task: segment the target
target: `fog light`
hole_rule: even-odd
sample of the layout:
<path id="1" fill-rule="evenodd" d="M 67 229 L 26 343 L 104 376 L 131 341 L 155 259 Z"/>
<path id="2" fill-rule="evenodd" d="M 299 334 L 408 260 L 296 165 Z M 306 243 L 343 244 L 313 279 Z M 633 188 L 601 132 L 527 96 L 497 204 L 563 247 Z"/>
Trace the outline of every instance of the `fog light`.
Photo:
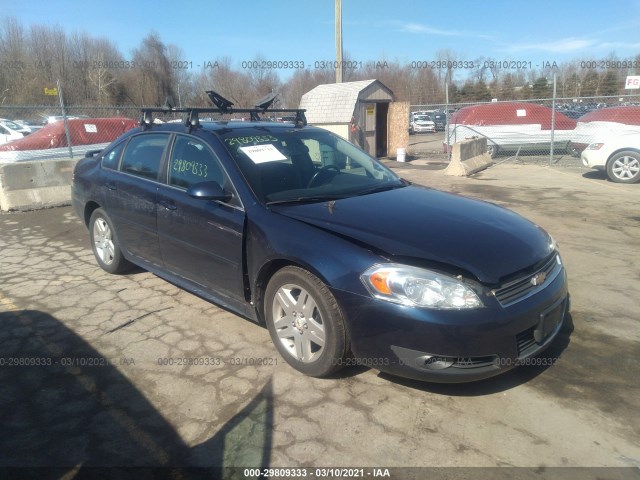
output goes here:
<path id="1" fill-rule="evenodd" d="M 430 356 L 424 357 L 424 367 L 433 370 L 442 370 L 448 368 L 454 364 L 455 359 L 446 357 Z"/>

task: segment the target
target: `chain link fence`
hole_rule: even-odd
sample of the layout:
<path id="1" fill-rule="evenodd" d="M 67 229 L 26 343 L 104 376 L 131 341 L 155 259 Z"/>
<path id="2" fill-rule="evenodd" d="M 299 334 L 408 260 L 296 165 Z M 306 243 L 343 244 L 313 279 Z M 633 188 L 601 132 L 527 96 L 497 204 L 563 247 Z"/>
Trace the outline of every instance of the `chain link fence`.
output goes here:
<path id="1" fill-rule="evenodd" d="M 20 161 L 83 157 L 87 151 L 104 148 L 126 131 L 139 125 L 142 107 L 124 106 L 66 106 L 63 113 L 61 106 L 10 106 L 0 105 L 0 163 L 6 163 Z M 200 116 L 200 121 L 233 120 L 248 120 L 249 114 L 238 113 L 228 114 L 207 113 Z M 155 123 L 185 121 L 185 113 L 166 113 L 158 112 L 153 115 Z M 283 113 L 267 112 L 262 118 L 274 121 L 285 121 L 287 118 L 277 117 Z"/>
<path id="2" fill-rule="evenodd" d="M 590 144 L 623 132 L 640 132 L 640 96 L 635 95 L 609 97 L 551 98 L 526 100 L 447 104 L 412 105 L 410 122 L 422 117 L 424 123 L 426 115 L 434 124 L 435 133 L 442 132 L 442 153 L 448 153 L 454 143 L 473 137 L 487 137 L 488 152 L 497 160 L 511 158 L 526 163 L 540 162 L 578 164 L 581 152 Z"/>
<path id="3" fill-rule="evenodd" d="M 434 133 L 426 133 L 421 135 L 435 135 L 436 141 L 429 141 L 432 154 L 435 145 L 443 158 L 455 142 L 474 137 L 486 137 L 490 154 L 497 159 L 513 158 L 522 162 L 538 162 L 580 164 L 579 156 L 587 145 L 604 137 L 625 131 L 640 131 L 640 95 L 621 96 L 550 98 L 521 101 L 499 101 L 470 103 L 411 105 L 410 131 L 425 131 L 424 122 L 433 122 Z M 59 105 L 28 106 L 14 106 L 0 105 L 0 163 L 29 160 L 82 157 L 86 151 L 102 148 L 139 122 L 141 106 L 65 106 L 64 113 Z M 160 121 L 180 121 L 181 114 L 154 115 Z M 422 121 L 422 128 L 413 128 L 411 122 Z M 413 154 L 419 156 L 423 153 L 414 149 Z"/>

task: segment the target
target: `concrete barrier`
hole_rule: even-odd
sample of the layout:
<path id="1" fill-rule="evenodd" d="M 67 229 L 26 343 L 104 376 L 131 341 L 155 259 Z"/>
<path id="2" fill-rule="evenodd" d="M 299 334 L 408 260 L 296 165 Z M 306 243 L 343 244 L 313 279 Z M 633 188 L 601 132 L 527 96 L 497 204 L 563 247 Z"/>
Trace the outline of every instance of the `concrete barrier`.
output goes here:
<path id="1" fill-rule="evenodd" d="M 4 211 L 15 210 L 28 210 L 70 204 L 71 200 L 71 192 L 70 187 L 73 170 L 78 159 L 62 159 L 60 160 L 34 161 L 0 164 L 0 210 Z"/>
<path id="2" fill-rule="evenodd" d="M 486 137 L 480 137 L 455 143 L 452 147 L 452 154 L 450 162 L 444 172 L 445 175 L 456 176 L 467 176 L 482 170 L 493 164 L 490 154 L 487 153 L 487 141 Z"/>

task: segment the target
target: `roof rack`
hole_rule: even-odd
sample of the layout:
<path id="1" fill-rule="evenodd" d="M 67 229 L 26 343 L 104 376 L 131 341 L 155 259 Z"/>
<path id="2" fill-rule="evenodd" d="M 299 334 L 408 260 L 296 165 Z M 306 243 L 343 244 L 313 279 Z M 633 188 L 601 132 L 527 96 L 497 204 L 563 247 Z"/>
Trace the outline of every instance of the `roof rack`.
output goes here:
<path id="1" fill-rule="evenodd" d="M 267 113 L 265 112 L 295 113 L 295 127 L 300 128 L 307 125 L 305 113 L 306 109 L 270 109 L 278 94 L 271 93 L 258 101 L 253 109 L 237 109 L 233 108 L 234 103 L 215 92 L 210 90 L 206 92 L 212 102 L 216 108 L 176 108 L 173 104 L 172 98 L 168 96 L 164 106 L 159 108 L 142 108 L 141 113 L 140 124 L 144 129 L 151 128 L 154 122 L 153 113 L 187 113 L 184 125 L 189 133 L 193 128 L 200 126 L 199 114 L 204 113 L 217 113 L 224 114 L 249 113 L 251 121 L 257 121 L 261 120 L 260 115 Z"/>

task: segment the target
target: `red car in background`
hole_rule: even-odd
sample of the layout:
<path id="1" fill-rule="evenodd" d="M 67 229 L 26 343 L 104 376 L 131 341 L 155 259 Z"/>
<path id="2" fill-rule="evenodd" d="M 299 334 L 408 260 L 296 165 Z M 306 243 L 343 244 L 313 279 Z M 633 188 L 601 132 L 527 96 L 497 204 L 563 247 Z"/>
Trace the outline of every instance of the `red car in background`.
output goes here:
<path id="1" fill-rule="evenodd" d="M 530 103 L 516 102 L 495 103 L 463 107 L 452 115 L 449 128 L 449 133 L 444 143 L 445 153 L 455 143 L 472 137 L 487 137 L 487 150 L 493 158 L 501 151 L 515 151 L 519 149 L 523 152 L 541 151 L 550 149 L 551 140 L 552 108 Z M 561 148 L 569 148 L 572 140 L 572 133 L 576 126 L 576 121 L 556 111 L 555 116 L 554 143 Z"/>
<path id="2" fill-rule="evenodd" d="M 42 128 L 26 137 L 15 140 L 0 146 L 0 163 L 30 160 L 34 160 L 69 157 L 69 146 L 65 129 L 65 122 L 57 121 Z M 83 156 L 86 150 L 103 148 L 116 138 L 132 128 L 137 127 L 140 121 L 122 117 L 114 118 L 94 118 L 68 119 L 66 123 L 68 127 L 70 140 L 74 155 Z"/>

